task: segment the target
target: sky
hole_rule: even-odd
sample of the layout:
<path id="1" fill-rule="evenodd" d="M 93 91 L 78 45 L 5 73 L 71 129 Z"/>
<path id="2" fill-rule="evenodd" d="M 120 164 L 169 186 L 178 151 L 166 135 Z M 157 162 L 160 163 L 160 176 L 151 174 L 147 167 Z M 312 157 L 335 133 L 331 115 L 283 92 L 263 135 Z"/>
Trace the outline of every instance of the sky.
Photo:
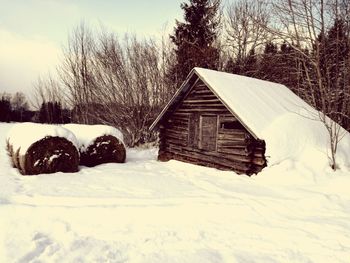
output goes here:
<path id="1" fill-rule="evenodd" d="M 160 37 L 165 27 L 170 33 L 174 26 L 176 19 L 181 20 L 183 15 L 180 5 L 185 0 L 0 0 L 0 93 L 5 92 L 14 93 L 20 91 L 29 96 L 32 92 L 34 83 L 40 75 L 45 76 L 49 71 L 53 72 L 60 61 L 62 47 L 66 45 L 69 32 L 82 21 L 93 27 L 99 28 L 102 26 L 118 34 L 134 33 L 140 36 L 149 36 Z"/>

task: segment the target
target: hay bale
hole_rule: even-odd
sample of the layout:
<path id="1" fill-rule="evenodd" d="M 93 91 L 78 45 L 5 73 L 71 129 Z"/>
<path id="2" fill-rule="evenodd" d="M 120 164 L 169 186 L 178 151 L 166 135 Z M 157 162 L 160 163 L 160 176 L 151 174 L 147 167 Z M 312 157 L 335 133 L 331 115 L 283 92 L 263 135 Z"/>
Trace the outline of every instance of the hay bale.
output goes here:
<path id="1" fill-rule="evenodd" d="M 109 135 L 104 135 L 96 138 L 92 144 L 88 146 L 85 150 L 81 152 L 80 164 L 90 167 L 105 163 L 124 163 L 126 158 L 126 151 L 125 147 L 116 137 Z"/>
<path id="2" fill-rule="evenodd" d="M 22 175 L 33 175 L 45 173 L 66 172 L 77 172 L 79 163 L 79 153 L 77 149 L 74 135 L 64 128 L 51 125 L 43 125 L 28 123 L 24 124 L 16 124 L 9 132 L 7 140 L 7 149 L 12 161 L 13 166 L 19 169 Z"/>
<path id="3" fill-rule="evenodd" d="M 80 154 L 80 164 L 85 166 L 92 167 L 100 164 L 107 163 L 124 163 L 126 158 L 126 148 L 123 142 L 123 137 L 120 131 L 113 127 L 105 125 L 88 125 L 72 124 L 68 124 L 63 126 L 68 129 L 74 133 L 78 141 L 79 148 Z"/>

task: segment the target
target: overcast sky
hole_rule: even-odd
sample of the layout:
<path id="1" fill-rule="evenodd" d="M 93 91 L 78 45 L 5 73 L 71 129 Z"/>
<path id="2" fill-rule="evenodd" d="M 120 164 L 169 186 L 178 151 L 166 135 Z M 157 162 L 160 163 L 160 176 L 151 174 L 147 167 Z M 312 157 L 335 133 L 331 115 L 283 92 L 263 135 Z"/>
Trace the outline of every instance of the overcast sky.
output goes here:
<path id="1" fill-rule="evenodd" d="M 90 25 L 98 27 L 102 25 L 108 29 L 120 34 L 128 32 L 144 36 L 160 36 L 165 25 L 171 29 L 174 25 L 176 19 L 182 19 L 183 14 L 179 4 L 185 0 L 0 0 L 0 93 L 5 91 L 12 93 L 20 91 L 30 94 L 33 83 L 40 74 L 45 75 L 49 70 L 53 70 L 59 62 L 62 46 L 66 44 L 68 33 L 82 21 Z"/>

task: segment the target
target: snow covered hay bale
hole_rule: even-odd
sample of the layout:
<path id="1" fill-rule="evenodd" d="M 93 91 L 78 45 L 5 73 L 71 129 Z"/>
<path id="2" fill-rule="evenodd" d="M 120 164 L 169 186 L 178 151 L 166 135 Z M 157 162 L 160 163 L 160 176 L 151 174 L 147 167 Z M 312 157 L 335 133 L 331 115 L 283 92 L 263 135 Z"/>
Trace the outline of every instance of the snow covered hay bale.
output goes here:
<path id="1" fill-rule="evenodd" d="M 79 163 L 79 153 L 76 146 L 76 138 L 71 132 L 64 128 L 56 126 L 30 123 L 23 123 L 21 124 L 17 124 L 12 127 L 7 136 L 7 149 L 14 167 L 18 168 L 21 174 L 26 175 L 31 175 L 44 174 L 59 172 L 77 172 Z"/>
<path id="2" fill-rule="evenodd" d="M 126 149 L 123 140 L 123 136 L 121 132 L 117 129 L 113 127 L 105 125 L 90 125 L 72 124 L 68 124 L 63 126 L 68 129 L 75 134 L 78 141 L 80 154 L 80 164 L 85 166 L 92 167 L 100 164 L 107 163 L 124 163 L 126 158 Z"/>

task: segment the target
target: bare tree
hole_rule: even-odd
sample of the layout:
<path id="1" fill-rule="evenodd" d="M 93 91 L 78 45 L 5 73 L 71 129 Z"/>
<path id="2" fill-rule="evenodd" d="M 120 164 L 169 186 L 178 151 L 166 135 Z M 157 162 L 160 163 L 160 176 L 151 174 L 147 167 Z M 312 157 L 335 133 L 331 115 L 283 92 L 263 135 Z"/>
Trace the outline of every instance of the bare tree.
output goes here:
<path id="1" fill-rule="evenodd" d="M 226 14 L 226 21 L 225 25 L 226 29 L 226 44 L 228 48 L 229 56 L 239 63 L 243 65 L 249 56 L 268 41 L 270 37 L 266 28 L 269 23 L 269 13 L 266 5 L 264 1 L 248 0 L 250 1 L 243 0 L 239 0 L 229 4 Z"/>
<path id="2" fill-rule="evenodd" d="M 169 96 L 165 86 L 160 54 L 157 46 L 154 41 L 150 40 L 139 41 L 135 36 L 130 36 L 126 35 L 122 43 L 113 35 L 106 36 L 106 34 L 100 36 L 100 48 L 96 54 L 96 64 L 94 70 L 96 83 L 100 86 L 94 91 L 96 96 L 95 100 L 100 105 L 109 105 L 108 109 L 104 109 L 99 119 L 105 122 L 109 122 L 112 120 L 115 125 L 119 125 L 125 132 L 128 136 L 130 145 L 134 145 L 148 140 L 150 135 L 148 131 L 149 126 Z M 120 124 L 126 124 L 124 127 Z"/>
<path id="3" fill-rule="evenodd" d="M 21 92 L 16 92 L 14 96 L 12 98 L 11 103 L 14 110 L 27 109 L 28 107 L 28 105 L 25 94 Z"/>
<path id="4" fill-rule="evenodd" d="M 64 52 L 64 60 L 58 70 L 58 73 L 63 84 L 67 95 L 66 101 L 72 108 L 75 113 L 76 120 L 82 123 L 90 123 L 89 115 L 91 115 L 93 111 L 88 105 L 92 102 L 91 100 L 94 88 L 93 69 L 95 49 L 95 42 L 92 31 L 90 29 L 86 24 L 82 23 L 77 27 L 75 28 L 68 41 L 68 45 Z"/>
<path id="5" fill-rule="evenodd" d="M 103 29 L 99 34 L 95 33 L 82 23 L 73 33 L 69 39 L 68 47 L 66 48 L 63 62 L 59 69 L 59 75 L 66 95 L 65 100 L 73 111 L 74 121 L 82 123 L 102 123 L 112 125 L 124 131 L 127 143 L 132 146 L 136 145 L 154 138 L 154 134 L 149 133 L 148 128 L 151 123 L 169 98 L 173 88 L 166 85 L 167 63 L 171 60 L 168 56 L 168 44 L 164 41 L 161 46 L 151 39 L 138 39 L 133 35 L 125 35 L 123 39 Z"/>
<path id="6" fill-rule="evenodd" d="M 34 91 L 34 96 L 31 102 L 32 107 L 33 107 L 38 110 L 39 110 L 42 104 L 42 103 L 49 102 L 57 102 L 63 105 L 65 104 L 66 98 L 65 90 L 63 89 L 62 85 L 57 78 L 53 77 L 50 73 L 48 75 L 43 77 L 39 76 L 36 81 L 33 85 Z"/>
<path id="7" fill-rule="evenodd" d="M 336 23 L 348 23 L 343 19 L 348 15 L 349 5 L 348 1 L 338 0 L 293 0 L 283 1 L 277 0 L 272 5 L 276 19 L 273 24 L 272 22 L 273 27 L 269 27 L 270 32 L 277 35 L 282 40 L 288 43 L 298 54 L 302 63 L 302 72 L 304 80 L 304 89 L 302 89 L 302 94 L 305 99 L 319 111 L 317 118 L 322 121 L 328 131 L 330 144 L 330 151 L 329 155 L 331 167 L 335 170 L 337 168 L 336 157 L 337 146 L 343 135 L 344 130 L 336 123 L 342 123 L 349 118 L 350 81 L 348 72 L 350 67 L 349 42 L 349 24 L 340 26 Z"/>

